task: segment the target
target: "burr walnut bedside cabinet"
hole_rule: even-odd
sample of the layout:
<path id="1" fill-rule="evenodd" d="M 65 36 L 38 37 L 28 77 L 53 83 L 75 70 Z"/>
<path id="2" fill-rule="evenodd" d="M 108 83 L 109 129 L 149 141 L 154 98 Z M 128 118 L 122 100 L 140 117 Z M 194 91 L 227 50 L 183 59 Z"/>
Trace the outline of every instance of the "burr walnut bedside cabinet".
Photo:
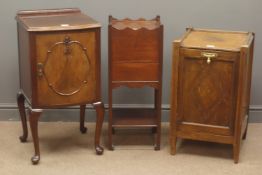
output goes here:
<path id="1" fill-rule="evenodd" d="M 215 142 L 233 145 L 233 152 L 234 162 L 237 163 L 239 159 L 240 145 L 241 139 L 245 139 L 247 131 L 249 111 L 250 93 L 251 77 L 253 56 L 254 40 L 254 34 L 247 32 L 236 32 L 226 31 L 206 30 L 189 28 L 181 40 L 175 40 L 173 44 L 173 51 L 172 90 L 170 125 L 170 134 L 171 154 L 176 154 L 176 142 L 177 138 L 182 138 L 196 140 Z"/>
<path id="2" fill-rule="evenodd" d="M 40 156 L 38 134 L 38 120 L 43 109 L 54 108 L 76 105 L 80 105 L 80 131 L 85 134 L 86 130 L 84 125 L 85 111 L 86 104 L 93 104 L 97 113 L 95 139 L 95 148 L 97 154 L 103 154 L 103 149 L 100 145 L 100 136 L 104 113 L 104 107 L 101 101 L 100 72 L 100 24 L 84 14 L 78 9 L 53 9 L 49 10 L 21 11 L 16 15 L 18 35 L 20 79 L 20 90 L 17 96 L 17 101 L 21 118 L 23 130 L 23 134 L 20 138 L 21 142 L 25 142 L 28 135 L 24 100 L 29 104 L 29 119 L 35 150 L 35 154 L 32 158 L 32 163 L 36 164 L 40 161 Z"/>
<path id="3" fill-rule="evenodd" d="M 124 19 L 122 20 L 116 19 L 110 16 L 109 21 L 108 36 L 109 34 L 109 110 L 109 149 L 113 150 L 112 137 L 116 128 L 152 128 L 152 130 L 155 135 L 155 150 L 159 150 L 160 148 L 161 113 L 162 79 L 163 45 L 163 27 L 160 22 L 160 18 L 159 16 L 152 20 L 138 19 L 139 20 Z M 121 86 L 132 88 L 140 88 L 147 86 L 154 88 L 154 108 L 138 108 L 134 109 L 112 108 L 113 90 Z"/>

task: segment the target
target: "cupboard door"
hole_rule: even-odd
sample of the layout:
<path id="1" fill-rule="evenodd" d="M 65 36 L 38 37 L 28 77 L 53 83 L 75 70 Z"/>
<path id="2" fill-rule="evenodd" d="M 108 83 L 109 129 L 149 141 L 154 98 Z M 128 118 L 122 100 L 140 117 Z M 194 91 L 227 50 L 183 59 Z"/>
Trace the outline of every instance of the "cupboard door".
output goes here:
<path id="1" fill-rule="evenodd" d="M 95 67 L 96 63 L 95 46 L 95 32 L 84 31 L 80 32 L 77 32 L 62 32 L 44 33 L 36 35 L 36 49 L 37 61 L 36 66 L 37 90 L 38 104 L 42 106 L 71 104 L 92 101 L 95 97 L 96 82 Z"/>
<path id="2" fill-rule="evenodd" d="M 148 82 L 152 81 L 157 82 L 159 81 L 159 67 L 160 67 L 158 63 L 113 63 L 112 68 L 112 81 L 123 81 L 127 82 L 132 81 L 141 81 Z"/>
<path id="3" fill-rule="evenodd" d="M 237 82 L 236 71 L 238 62 L 237 59 L 237 53 L 223 52 L 188 49 L 182 49 L 180 55 L 179 80 L 178 95 L 179 100 L 178 109 L 178 122 L 179 122 L 188 126 L 194 127 L 201 132 L 209 131 L 219 134 L 232 135 L 235 115 L 236 87 Z"/>

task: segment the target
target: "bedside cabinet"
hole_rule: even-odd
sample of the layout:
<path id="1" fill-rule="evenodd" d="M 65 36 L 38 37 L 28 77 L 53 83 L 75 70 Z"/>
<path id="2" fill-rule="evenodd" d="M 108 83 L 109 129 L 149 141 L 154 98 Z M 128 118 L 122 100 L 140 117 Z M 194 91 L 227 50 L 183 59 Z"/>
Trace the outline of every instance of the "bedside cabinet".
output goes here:
<path id="1" fill-rule="evenodd" d="M 239 32 L 208 30 L 189 28 L 181 40 L 175 40 L 173 44 L 173 52 L 172 89 L 172 93 L 170 123 L 170 134 L 171 154 L 176 154 L 176 140 L 179 138 L 215 142 L 233 145 L 233 152 L 234 162 L 237 163 L 239 159 L 240 145 L 241 139 L 246 137 L 249 112 L 250 91 L 254 41 L 254 34 L 246 32 Z"/>
<path id="2" fill-rule="evenodd" d="M 25 142 L 28 136 L 25 108 L 25 99 L 29 105 L 29 119 L 35 150 L 35 154 L 32 158 L 32 163 L 37 164 L 40 159 L 39 143 L 38 136 L 38 120 L 43 109 L 54 108 L 76 105 L 80 105 L 80 131 L 85 134 L 86 130 L 84 125 L 86 104 L 93 104 L 97 112 L 95 142 L 96 154 L 103 154 L 103 149 L 99 144 L 101 130 L 104 114 L 104 107 L 101 101 L 100 72 L 100 24 L 89 17 L 81 13 L 80 9 L 53 9 L 49 10 L 18 11 L 16 18 L 17 23 L 19 54 L 20 90 L 17 96 L 17 100 L 23 128 L 23 134 L 20 138 L 21 142 Z"/>
<path id="3" fill-rule="evenodd" d="M 140 19 L 136 20 L 126 19 L 120 20 L 109 16 L 109 23 L 108 32 L 109 38 L 109 114 L 109 149 L 113 150 L 112 136 L 116 128 L 151 128 L 155 136 L 155 150 L 159 150 L 160 148 L 161 113 L 162 81 L 163 43 L 163 27 L 160 22 L 160 18 L 159 16 L 151 20 Z M 136 108 L 134 109 L 112 108 L 113 90 L 121 86 L 132 88 L 140 88 L 147 86 L 154 88 L 154 108 Z"/>

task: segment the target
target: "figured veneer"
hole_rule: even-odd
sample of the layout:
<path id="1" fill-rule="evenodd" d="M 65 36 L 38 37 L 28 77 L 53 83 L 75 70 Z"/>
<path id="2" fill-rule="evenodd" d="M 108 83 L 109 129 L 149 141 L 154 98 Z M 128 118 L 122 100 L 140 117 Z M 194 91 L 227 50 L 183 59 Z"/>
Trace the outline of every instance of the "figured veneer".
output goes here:
<path id="1" fill-rule="evenodd" d="M 235 163 L 239 162 L 240 140 L 246 137 L 249 112 L 251 78 L 254 42 L 254 34 L 247 32 L 238 32 L 200 29 L 189 28 L 181 40 L 175 40 L 173 44 L 173 58 L 172 79 L 171 90 L 172 88 L 171 103 L 170 126 L 170 134 L 171 154 L 176 154 L 176 142 L 177 138 L 181 138 L 206 141 L 229 144 L 233 145 L 234 157 Z"/>

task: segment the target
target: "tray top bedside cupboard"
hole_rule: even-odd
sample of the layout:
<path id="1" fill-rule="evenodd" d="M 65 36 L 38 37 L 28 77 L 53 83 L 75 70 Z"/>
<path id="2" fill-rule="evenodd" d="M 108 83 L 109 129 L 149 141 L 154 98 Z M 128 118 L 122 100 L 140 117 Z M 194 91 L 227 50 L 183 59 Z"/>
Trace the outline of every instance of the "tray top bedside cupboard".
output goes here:
<path id="1" fill-rule="evenodd" d="M 180 138 L 230 144 L 233 146 L 233 157 L 236 164 L 239 160 L 239 156 L 241 140 L 246 138 L 248 122 L 250 97 L 250 92 L 252 68 L 254 43 L 254 34 L 249 32 L 241 32 L 199 29 L 189 28 L 181 40 L 174 40 L 173 45 L 172 83 L 171 86 L 172 92 L 171 99 L 170 134 L 171 154 L 176 154 L 176 139 Z"/>
<path id="2" fill-rule="evenodd" d="M 21 118 L 23 130 L 23 134 L 20 138 L 21 142 L 25 142 L 28 135 L 25 108 L 25 100 L 29 105 L 29 121 L 33 139 L 35 151 L 35 155 L 31 159 L 33 164 L 37 164 L 40 160 L 40 156 L 38 134 L 38 120 L 43 109 L 64 107 L 76 105 L 80 105 L 80 131 L 85 134 L 86 130 L 84 125 L 86 104 L 93 104 L 97 113 L 95 139 L 95 148 L 97 154 L 103 154 L 103 149 L 100 145 L 100 136 L 104 115 L 104 106 L 101 100 L 100 71 L 100 31 L 101 25 L 97 22 L 84 14 L 76 7 L 71 9 L 28 10 L 18 12 L 16 17 L 17 23 L 19 54 L 20 90 L 17 96 L 17 101 Z"/>
<path id="3" fill-rule="evenodd" d="M 127 18 L 125 19 L 117 19 L 110 16 L 109 19 L 108 33 L 109 39 L 109 95 L 109 134 L 109 149 L 113 150 L 112 136 L 116 128 L 151 128 L 155 136 L 155 150 L 160 150 L 161 114 L 162 80 L 163 45 L 163 26 L 160 22 L 160 18 L 158 15 L 155 19 L 149 20 L 142 19 L 132 20 Z M 113 89 L 116 89 L 121 86 L 132 88 L 141 88 L 146 86 L 154 88 L 154 108 L 113 108 Z"/>

